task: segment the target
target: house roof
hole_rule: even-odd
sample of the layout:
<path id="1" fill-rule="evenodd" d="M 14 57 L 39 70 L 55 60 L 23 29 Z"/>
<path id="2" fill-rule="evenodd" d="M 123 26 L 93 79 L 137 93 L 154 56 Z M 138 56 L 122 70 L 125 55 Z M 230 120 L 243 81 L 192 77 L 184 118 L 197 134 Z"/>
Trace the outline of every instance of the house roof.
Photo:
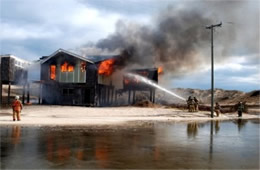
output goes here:
<path id="1" fill-rule="evenodd" d="M 46 58 L 41 61 L 41 64 L 45 63 L 47 61 L 59 53 L 64 53 L 72 56 L 87 62 L 94 64 L 95 63 L 87 58 L 83 57 L 79 55 L 68 51 L 60 48 L 61 49 L 59 49 Z"/>
<path id="2" fill-rule="evenodd" d="M 11 54 L 3 54 L 5 55 L 0 55 L 0 58 L 8 58 L 9 57 L 14 59 L 20 62 L 28 64 L 31 64 L 31 62 L 30 62 L 18 57 Z M 1 63 L 1 62 L 0 61 L 0 63 Z"/>

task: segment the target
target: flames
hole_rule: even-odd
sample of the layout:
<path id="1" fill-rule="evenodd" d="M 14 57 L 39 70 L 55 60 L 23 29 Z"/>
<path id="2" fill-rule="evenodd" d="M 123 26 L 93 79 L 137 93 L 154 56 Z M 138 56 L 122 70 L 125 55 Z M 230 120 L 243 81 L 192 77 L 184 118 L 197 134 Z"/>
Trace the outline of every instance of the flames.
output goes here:
<path id="1" fill-rule="evenodd" d="M 161 67 L 158 67 L 158 75 L 164 74 L 163 73 L 163 67 L 159 66 Z"/>
<path id="2" fill-rule="evenodd" d="M 64 62 L 61 66 L 61 72 L 73 72 L 74 70 L 74 66 L 68 64 L 68 62 Z"/>
<path id="3" fill-rule="evenodd" d="M 112 74 L 114 70 L 114 67 L 113 66 L 115 62 L 115 59 L 107 59 L 109 60 L 102 61 L 100 65 L 99 64 L 98 72 L 100 75 L 104 75 L 108 76 Z"/>
<path id="4" fill-rule="evenodd" d="M 68 67 L 68 72 L 73 72 L 74 70 L 74 66 L 70 65 Z"/>
<path id="5" fill-rule="evenodd" d="M 56 76 L 56 65 L 51 65 L 50 68 L 50 78 L 51 80 L 55 80 Z"/>

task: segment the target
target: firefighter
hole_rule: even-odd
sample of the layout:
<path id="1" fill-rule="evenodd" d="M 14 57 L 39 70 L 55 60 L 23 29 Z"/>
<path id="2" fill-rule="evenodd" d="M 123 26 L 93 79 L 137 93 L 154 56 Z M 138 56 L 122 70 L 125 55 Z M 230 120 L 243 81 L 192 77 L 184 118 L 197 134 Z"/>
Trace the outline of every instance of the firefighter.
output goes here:
<path id="1" fill-rule="evenodd" d="M 15 99 L 12 104 L 13 112 L 13 121 L 15 121 L 17 117 L 18 122 L 19 121 L 22 120 L 20 118 L 20 114 L 23 107 L 23 106 L 20 100 L 19 101 L 19 96 L 16 96 Z"/>
<path id="2" fill-rule="evenodd" d="M 191 100 L 190 104 L 191 102 L 190 107 L 191 112 L 195 112 L 195 103 L 194 99 L 191 99 Z"/>
<path id="3" fill-rule="evenodd" d="M 242 113 L 244 110 L 245 109 L 243 103 L 241 102 L 240 101 L 237 105 L 237 107 L 238 117 L 242 117 Z"/>
<path id="4" fill-rule="evenodd" d="M 199 111 L 199 102 L 197 98 L 195 97 L 194 96 L 195 109 L 195 111 Z"/>
<path id="5" fill-rule="evenodd" d="M 218 118 L 221 112 L 221 107 L 219 103 L 217 102 L 216 101 L 215 111 Z"/>
<path id="6" fill-rule="evenodd" d="M 188 111 L 191 112 L 191 109 L 192 99 L 190 95 L 187 101 L 187 103 Z"/>

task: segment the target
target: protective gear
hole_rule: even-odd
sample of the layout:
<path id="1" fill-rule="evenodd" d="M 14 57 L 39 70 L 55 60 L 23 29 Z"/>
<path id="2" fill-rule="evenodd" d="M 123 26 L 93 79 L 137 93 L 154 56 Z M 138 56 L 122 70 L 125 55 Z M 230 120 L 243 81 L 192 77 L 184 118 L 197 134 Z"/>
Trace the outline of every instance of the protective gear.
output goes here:
<path id="1" fill-rule="evenodd" d="M 221 112 L 221 107 L 217 101 L 215 108 L 215 111 L 217 115 L 218 118 Z"/>
<path id="2" fill-rule="evenodd" d="M 19 96 L 15 96 L 15 99 L 18 100 L 19 100 Z"/>
<path id="3" fill-rule="evenodd" d="M 187 101 L 187 105 L 189 113 L 190 112 L 192 112 L 192 101 L 193 99 L 191 97 L 190 95 Z"/>
<path id="4" fill-rule="evenodd" d="M 239 101 L 237 110 L 238 112 L 238 117 L 242 117 L 242 113 L 244 110 L 244 106 L 241 101 L 240 103 Z"/>
<path id="5" fill-rule="evenodd" d="M 23 107 L 21 101 L 17 99 L 12 103 L 13 113 L 13 121 L 15 121 L 16 116 L 17 118 L 17 120 L 20 121 L 20 113 Z"/>
<path id="6" fill-rule="evenodd" d="M 199 111 L 199 102 L 197 98 L 195 97 L 194 96 L 194 101 L 195 105 L 194 103 L 195 107 L 195 111 Z"/>
<path id="7" fill-rule="evenodd" d="M 17 100 L 15 100 L 12 105 L 14 111 L 19 111 L 20 112 L 21 111 L 23 106 L 22 105 L 21 101 Z"/>

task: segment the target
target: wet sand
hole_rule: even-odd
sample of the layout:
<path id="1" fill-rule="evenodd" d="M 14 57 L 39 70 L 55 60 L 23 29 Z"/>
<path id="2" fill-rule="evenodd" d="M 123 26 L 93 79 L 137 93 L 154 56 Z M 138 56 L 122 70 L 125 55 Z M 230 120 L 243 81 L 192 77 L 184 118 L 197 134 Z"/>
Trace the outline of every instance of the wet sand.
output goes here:
<path id="1" fill-rule="evenodd" d="M 89 107 L 67 106 L 57 106 L 35 105 L 25 106 L 21 114 L 21 121 L 12 121 L 12 109 L 0 109 L 0 125 L 21 125 L 52 126 L 87 126 L 120 125 L 127 125 L 129 124 L 134 125 L 133 121 L 134 122 L 139 122 L 136 124 L 140 124 L 140 122 L 153 122 L 160 121 L 164 122 L 179 121 L 207 120 L 213 120 L 210 116 L 210 112 L 203 111 L 195 112 L 190 112 L 183 110 L 163 108 L 162 107 L 156 108 L 125 107 L 109 107 L 97 108 Z M 220 117 L 215 117 L 214 120 L 223 120 L 238 119 L 237 114 L 235 113 L 229 113 L 227 114 L 221 114 Z M 252 114 L 243 114 L 242 119 L 252 119 L 259 118 L 260 113 L 256 114 Z"/>

